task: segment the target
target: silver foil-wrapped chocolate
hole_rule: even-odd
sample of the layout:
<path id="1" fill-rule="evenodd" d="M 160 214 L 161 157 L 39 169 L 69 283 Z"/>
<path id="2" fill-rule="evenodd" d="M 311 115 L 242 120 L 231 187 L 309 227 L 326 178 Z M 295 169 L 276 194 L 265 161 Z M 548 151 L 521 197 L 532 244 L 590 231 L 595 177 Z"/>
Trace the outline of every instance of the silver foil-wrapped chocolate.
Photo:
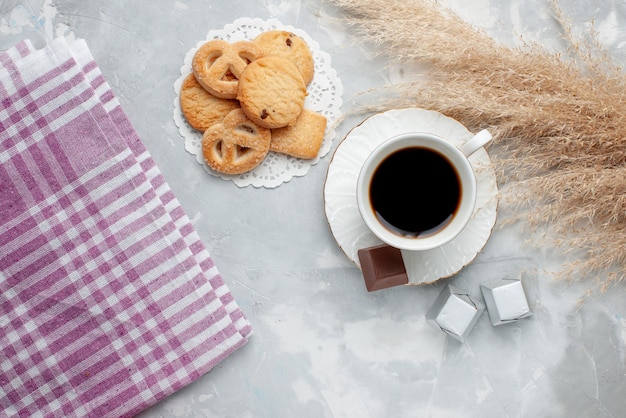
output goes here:
<path id="1" fill-rule="evenodd" d="M 492 283 L 480 285 L 490 319 L 493 326 L 514 322 L 532 315 L 527 298 L 523 283 L 520 279 L 516 279 L 502 278 Z"/>
<path id="2" fill-rule="evenodd" d="M 475 300 L 465 291 L 451 285 L 446 285 L 434 303 L 426 313 L 426 319 L 438 327 L 444 332 L 462 343 L 471 331 L 483 312 L 485 308 L 483 304 Z"/>

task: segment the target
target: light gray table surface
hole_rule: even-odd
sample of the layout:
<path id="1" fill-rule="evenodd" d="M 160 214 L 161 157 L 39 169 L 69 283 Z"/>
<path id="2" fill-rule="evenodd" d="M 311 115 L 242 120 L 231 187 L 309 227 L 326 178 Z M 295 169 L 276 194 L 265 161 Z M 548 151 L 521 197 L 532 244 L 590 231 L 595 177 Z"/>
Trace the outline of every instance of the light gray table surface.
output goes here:
<path id="1" fill-rule="evenodd" d="M 321 1 L 273 0 L 223 2 L 194 0 L 112 1 L 76 0 L 0 0 L 0 50 L 26 37 L 39 46 L 59 35 L 85 39 L 127 114 L 204 241 L 225 280 L 255 330 L 248 344 L 194 383 L 140 414 L 141 418 L 166 417 L 626 417 L 626 293 L 621 285 L 603 295 L 597 294 L 580 304 L 590 283 L 566 283 L 554 280 L 548 272 L 558 263 L 547 252 L 527 246 L 516 228 L 496 228 L 481 254 L 457 275 L 432 285 L 401 287 L 367 293 L 360 272 L 338 247 L 324 213 L 323 187 L 332 151 L 304 175 L 273 189 L 236 186 L 232 183 L 207 174 L 187 151 L 173 119 L 174 86 L 186 53 L 214 29 L 218 29 L 240 17 L 274 18 L 308 32 L 330 56 L 343 85 L 343 113 L 348 113 L 359 106 L 359 92 L 390 82 L 398 75 L 368 49 L 353 42 L 339 12 Z M 524 270 L 534 316 L 506 326 L 493 327 L 484 314 L 464 344 L 452 340 L 425 320 L 425 313 L 446 283 L 453 283 L 481 299 L 479 285 L 506 276 L 518 276 Z M 558 37 L 545 0 L 448 0 L 461 16 L 506 43 L 520 37 L 558 47 Z M 626 1 L 570 0 L 562 6 L 578 28 L 588 28 L 593 20 L 601 42 L 622 61 L 626 47 Z M 362 118 L 353 115 L 338 127 L 333 149 Z"/>

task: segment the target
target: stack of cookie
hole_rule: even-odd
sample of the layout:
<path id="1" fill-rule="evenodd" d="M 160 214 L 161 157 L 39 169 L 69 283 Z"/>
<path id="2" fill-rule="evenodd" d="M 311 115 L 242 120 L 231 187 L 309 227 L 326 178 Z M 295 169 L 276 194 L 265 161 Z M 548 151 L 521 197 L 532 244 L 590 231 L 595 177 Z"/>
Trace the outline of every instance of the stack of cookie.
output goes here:
<path id="1" fill-rule="evenodd" d="M 274 30 L 262 33 L 252 41 L 240 41 L 231 43 L 218 39 L 209 41 L 200 47 L 194 56 L 192 64 L 192 71 L 183 82 L 180 93 L 181 110 L 187 121 L 193 128 L 203 132 L 202 143 L 203 156 L 209 166 L 215 171 L 227 174 L 240 174 L 251 170 L 261 164 L 268 152 L 273 151 L 304 159 L 316 158 L 323 141 L 327 122 L 325 116 L 303 108 L 308 88 L 314 74 L 314 64 L 310 49 L 302 38 L 288 31 Z"/>

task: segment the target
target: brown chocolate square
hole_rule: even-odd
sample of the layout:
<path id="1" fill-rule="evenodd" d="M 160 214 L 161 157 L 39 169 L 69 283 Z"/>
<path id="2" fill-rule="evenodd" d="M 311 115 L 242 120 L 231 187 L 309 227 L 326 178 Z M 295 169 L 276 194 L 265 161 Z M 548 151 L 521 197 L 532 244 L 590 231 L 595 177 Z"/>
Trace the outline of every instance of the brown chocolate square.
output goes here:
<path id="1" fill-rule="evenodd" d="M 371 247 L 358 250 L 358 255 L 367 290 L 372 291 L 379 290 L 408 283 L 408 278 L 402 257 L 401 250 L 385 244 L 377 246 Z"/>

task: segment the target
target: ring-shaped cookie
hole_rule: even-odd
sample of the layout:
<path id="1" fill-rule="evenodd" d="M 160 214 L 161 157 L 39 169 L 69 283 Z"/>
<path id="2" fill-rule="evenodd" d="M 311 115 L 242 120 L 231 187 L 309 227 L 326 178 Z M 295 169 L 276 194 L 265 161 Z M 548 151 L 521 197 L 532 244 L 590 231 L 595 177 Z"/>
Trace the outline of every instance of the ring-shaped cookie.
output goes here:
<path id="1" fill-rule="evenodd" d="M 218 39 L 214 39 L 201 46 L 194 56 L 192 63 L 192 70 L 199 83 L 208 91 L 216 97 L 227 99 L 233 99 L 237 97 L 238 81 L 243 71 L 249 63 L 261 57 L 263 53 L 258 46 L 249 41 L 240 41 L 233 43 Z"/>
<path id="2" fill-rule="evenodd" d="M 228 114 L 221 123 L 215 124 L 205 131 L 202 138 L 202 149 L 204 158 L 208 165 L 215 171 L 227 174 L 241 174 L 253 169 L 261 163 L 269 151 L 271 136 L 270 130 L 261 127 L 249 120 L 241 109 L 235 109 Z"/>

